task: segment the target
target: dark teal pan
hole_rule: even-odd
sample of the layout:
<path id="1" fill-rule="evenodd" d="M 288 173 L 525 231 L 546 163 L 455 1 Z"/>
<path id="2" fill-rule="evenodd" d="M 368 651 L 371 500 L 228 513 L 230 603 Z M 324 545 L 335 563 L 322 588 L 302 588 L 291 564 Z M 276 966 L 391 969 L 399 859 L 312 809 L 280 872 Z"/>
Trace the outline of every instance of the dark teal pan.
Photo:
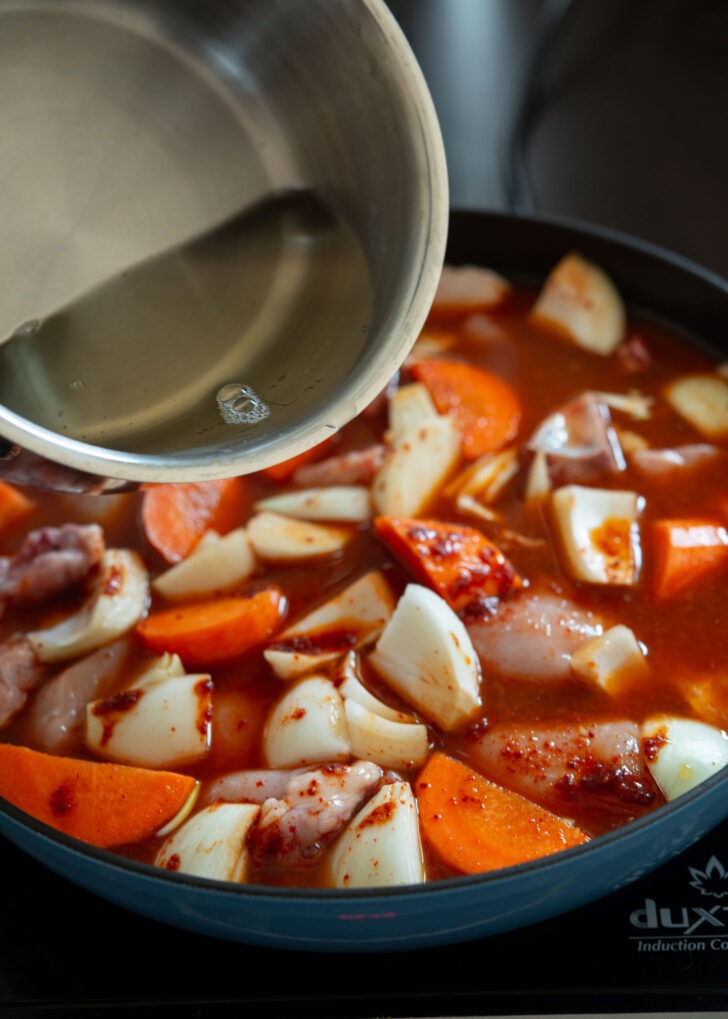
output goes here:
<path id="1" fill-rule="evenodd" d="M 49 868 L 99 896 L 155 920 L 216 937 L 264 946 L 315 951 L 386 951 L 438 945 L 469 940 L 537 923 L 598 899 L 647 873 L 681 852 L 728 816 L 728 774 L 720 773 L 686 796 L 639 820 L 583 846 L 534 862 L 481 876 L 456 879 L 416 887 L 363 892 L 290 890 L 209 882 L 124 861 L 110 853 L 89 848 L 50 829 L 0 800 L 0 832 Z M 478 263 L 514 277 L 538 279 L 566 252 L 576 249 L 608 271 L 633 309 L 654 314 L 728 354 L 728 282 L 679 257 L 621 235 L 574 223 L 459 210 L 452 214 L 448 258 L 453 263 Z"/>

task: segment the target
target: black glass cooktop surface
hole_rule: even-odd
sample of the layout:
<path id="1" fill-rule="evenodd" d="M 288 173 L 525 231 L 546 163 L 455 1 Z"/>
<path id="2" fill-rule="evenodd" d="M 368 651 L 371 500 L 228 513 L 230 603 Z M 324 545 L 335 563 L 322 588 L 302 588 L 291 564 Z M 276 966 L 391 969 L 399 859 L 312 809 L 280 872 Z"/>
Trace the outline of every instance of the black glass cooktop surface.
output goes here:
<path id="1" fill-rule="evenodd" d="M 266 949 L 208 938 L 160 925 L 103 902 L 61 879 L 5 842 L 0 847 L 4 891 L 0 919 L 0 1015 L 48 1017 L 85 1015 L 107 1017 L 135 1013 L 202 1017 L 206 1016 L 391 1017 L 500 1016 L 559 1014 L 710 1013 L 728 1014 L 728 822 L 672 862 L 630 886 L 591 905 L 542 924 L 490 938 L 434 949 L 366 954 L 310 953 Z"/>

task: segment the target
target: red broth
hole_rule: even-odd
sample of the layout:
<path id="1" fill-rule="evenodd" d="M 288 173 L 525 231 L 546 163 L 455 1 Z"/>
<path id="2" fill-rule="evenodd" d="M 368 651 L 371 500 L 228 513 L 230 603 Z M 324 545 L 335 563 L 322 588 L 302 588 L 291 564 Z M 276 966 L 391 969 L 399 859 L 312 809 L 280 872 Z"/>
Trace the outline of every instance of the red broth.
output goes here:
<path id="1" fill-rule="evenodd" d="M 348 874 L 333 878 L 329 859 L 342 834 L 382 787 L 400 781 L 420 804 L 418 831 L 422 881 L 504 865 L 490 853 L 489 839 L 512 841 L 510 863 L 554 850 L 532 847 L 526 826 L 507 832 L 512 803 L 528 804 L 534 825 L 564 824 L 588 841 L 657 808 L 676 792 L 652 766 L 671 742 L 686 768 L 696 767 L 677 730 L 648 728 L 655 717 L 702 723 L 721 750 L 728 722 L 728 433 L 725 425 L 727 380 L 714 356 L 654 322 L 629 320 L 612 353 L 594 353 L 552 323 L 533 319 L 535 292 L 512 288 L 454 308 L 437 302 L 415 350 L 386 394 L 284 478 L 263 472 L 244 478 L 235 526 L 254 532 L 261 499 L 329 485 L 354 485 L 378 496 L 369 518 L 347 522 L 330 515 L 312 522 L 345 535 L 341 545 L 314 557 L 254 547 L 250 574 L 225 590 L 172 600 L 153 590 L 143 616 L 201 601 L 211 603 L 276 587 L 281 597 L 275 623 L 244 652 L 218 656 L 219 634 L 208 643 L 212 661 L 182 662 L 183 671 L 211 678 L 211 716 L 205 723 L 210 745 L 193 760 L 153 766 L 193 776 L 202 784 L 191 820 L 214 802 L 212 783 L 231 772 L 265 770 L 339 775 L 362 756 L 344 747 L 333 759 L 308 748 L 298 761 L 272 764 L 263 733 L 277 703 L 314 673 L 340 694 L 346 660 L 365 689 L 389 710 L 424 728 L 426 749 L 416 760 L 373 762 L 380 770 L 346 815 L 330 828 L 318 821 L 322 796 L 300 793 L 308 816 L 286 820 L 260 833 L 258 813 L 240 844 L 244 857 L 237 879 L 287 885 L 348 885 Z M 444 606 L 443 629 L 456 616 L 474 643 L 477 692 L 464 692 L 464 706 L 455 718 L 428 703 L 426 690 L 393 679 L 375 653 L 387 620 L 363 632 L 349 618 L 286 638 L 286 631 L 354 582 L 376 570 L 395 605 L 411 585 L 433 591 Z M 403 458 L 397 480 L 408 476 L 407 441 L 392 419 L 394 389 L 435 393 L 418 365 L 431 358 L 480 368 L 506 385 L 520 410 L 492 448 L 466 447 L 460 411 L 451 409 L 461 445 L 444 465 L 428 451 L 433 490 L 414 503 L 381 500 L 382 473 L 395 445 Z M 147 540 L 141 511 L 145 493 L 119 497 L 78 497 L 24 490 L 33 508 L 0 530 L 0 584 L 27 535 L 47 526 L 101 520 L 107 547 L 137 550 L 152 581 L 171 567 Z M 441 814 L 425 816 L 419 774 L 435 754 L 462 762 L 475 783 L 504 790 L 503 831 L 482 832 L 468 820 L 461 790 L 454 816 L 447 806 L 441 820 L 449 839 L 433 834 Z M 83 607 L 96 566 L 88 576 L 33 604 L 8 594 L 0 621 L 1 652 L 22 635 L 48 627 Z M 125 666 L 98 698 L 110 728 L 136 703 L 135 681 L 165 647 L 149 646 L 142 617 L 127 628 Z M 50 752 L 37 712 L 42 690 L 87 652 L 43 666 L 43 681 L 23 694 L 2 728 L 2 741 Z M 707 374 L 719 401 L 708 433 L 665 395 L 676 379 Z M 184 852 L 157 856 L 168 834 L 113 846 L 122 855 L 185 870 Z M 62 756 L 104 761 L 108 744 L 89 741 L 83 719 L 63 742 Z M 278 676 L 264 649 L 327 658 L 291 679 Z M 463 564 L 461 527 L 484 537 L 501 557 Z M 418 636 L 403 624 L 394 637 L 394 658 L 417 658 Z M 608 508 L 610 493 L 631 493 L 636 514 L 630 525 Z M 399 520 L 405 546 L 391 542 L 383 518 Z M 607 572 L 599 581 L 580 572 L 596 557 Z M 615 630 L 627 641 L 606 655 L 604 634 Z M 578 500 L 570 516 L 555 494 L 566 490 Z M 666 540 L 684 526 L 666 566 Z M 382 809 L 366 823 L 386 827 L 388 813 Z M 437 588 L 443 568 L 457 587 Z M 596 501 L 579 504 L 584 490 L 600 493 Z M 275 745 L 295 748 L 295 733 Z M 13 682 L 0 663 L 0 686 Z M 697 532 L 710 540 L 690 549 Z M 491 806 L 486 800 L 477 809 L 489 819 Z M 492 424 L 484 418 L 474 425 L 476 433 Z M 131 754 L 122 764 L 146 766 Z M 314 835 L 303 835 L 313 817 Z"/>

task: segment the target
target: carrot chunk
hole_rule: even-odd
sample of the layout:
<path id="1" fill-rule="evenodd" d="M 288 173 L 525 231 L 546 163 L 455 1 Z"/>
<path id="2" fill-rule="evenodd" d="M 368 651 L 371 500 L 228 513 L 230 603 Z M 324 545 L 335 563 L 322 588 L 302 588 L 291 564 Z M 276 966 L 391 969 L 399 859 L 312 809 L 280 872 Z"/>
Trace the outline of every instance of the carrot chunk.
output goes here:
<path id="1" fill-rule="evenodd" d="M 653 528 L 654 548 L 653 590 L 659 600 L 670 599 L 692 587 L 728 566 L 728 529 L 721 524 L 708 519 L 689 518 L 685 519 L 663 519 L 656 522 Z"/>
<path id="2" fill-rule="evenodd" d="M 278 588 L 271 586 L 248 596 L 234 596 L 186 604 L 152 613 L 136 627 L 136 632 L 146 646 L 157 653 L 177 653 L 186 666 L 207 666 L 226 661 L 259 646 L 275 633 L 283 620 L 286 604 L 285 598 Z"/>
<path id="3" fill-rule="evenodd" d="M 241 477 L 195 483 L 151 485 L 145 487 L 142 499 L 141 516 L 144 533 L 150 545 L 169 563 L 177 563 L 189 555 L 207 530 L 214 530 L 223 534 L 237 526 L 242 517 L 244 498 L 244 486 Z"/>
<path id="4" fill-rule="evenodd" d="M 86 761 L 47 754 L 16 745 L 0 744 L 0 795 L 20 809 L 56 829 L 100 848 L 107 848 L 140 841 L 155 834 L 184 808 L 196 790 L 196 780 L 190 776 L 111 763 Z"/>
<path id="5" fill-rule="evenodd" d="M 467 459 L 475 459 L 485 453 L 500 449 L 517 436 L 521 424 L 522 412 L 520 400 L 514 389 L 497 376 L 468 363 L 442 358 L 427 358 L 410 364 L 410 369 L 414 377 L 426 386 L 439 413 L 452 415 L 460 433 L 463 456 Z"/>
<path id="6" fill-rule="evenodd" d="M 0 482 L 0 532 L 11 527 L 30 514 L 35 509 L 35 503 L 14 486 L 6 482 Z"/>
<path id="7" fill-rule="evenodd" d="M 522 580 L 513 566 L 496 545 L 475 528 L 432 520 L 379 515 L 374 521 L 375 530 L 381 540 L 412 574 L 417 579 L 433 588 L 458 613 L 472 603 L 487 598 L 503 598 L 513 589 L 522 586 Z"/>
<path id="8" fill-rule="evenodd" d="M 464 764 L 437 751 L 430 758 L 417 779 L 416 788 L 421 824 L 425 839 L 444 862 L 457 872 L 469 874 L 493 870 L 539 858 L 587 842 L 588 836 L 567 821 L 521 796 L 491 782 Z"/>

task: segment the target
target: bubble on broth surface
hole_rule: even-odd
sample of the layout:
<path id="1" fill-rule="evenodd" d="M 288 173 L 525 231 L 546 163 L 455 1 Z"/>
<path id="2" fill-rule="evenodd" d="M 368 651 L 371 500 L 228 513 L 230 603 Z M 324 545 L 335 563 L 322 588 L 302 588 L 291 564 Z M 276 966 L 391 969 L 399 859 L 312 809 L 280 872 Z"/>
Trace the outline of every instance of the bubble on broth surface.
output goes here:
<path id="1" fill-rule="evenodd" d="M 270 413 L 270 406 L 259 397 L 251 387 L 238 383 L 231 383 L 223 386 L 219 389 L 216 398 L 218 407 L 223 420 L 229 424 L 254 424 L 266 419 Z"/>

